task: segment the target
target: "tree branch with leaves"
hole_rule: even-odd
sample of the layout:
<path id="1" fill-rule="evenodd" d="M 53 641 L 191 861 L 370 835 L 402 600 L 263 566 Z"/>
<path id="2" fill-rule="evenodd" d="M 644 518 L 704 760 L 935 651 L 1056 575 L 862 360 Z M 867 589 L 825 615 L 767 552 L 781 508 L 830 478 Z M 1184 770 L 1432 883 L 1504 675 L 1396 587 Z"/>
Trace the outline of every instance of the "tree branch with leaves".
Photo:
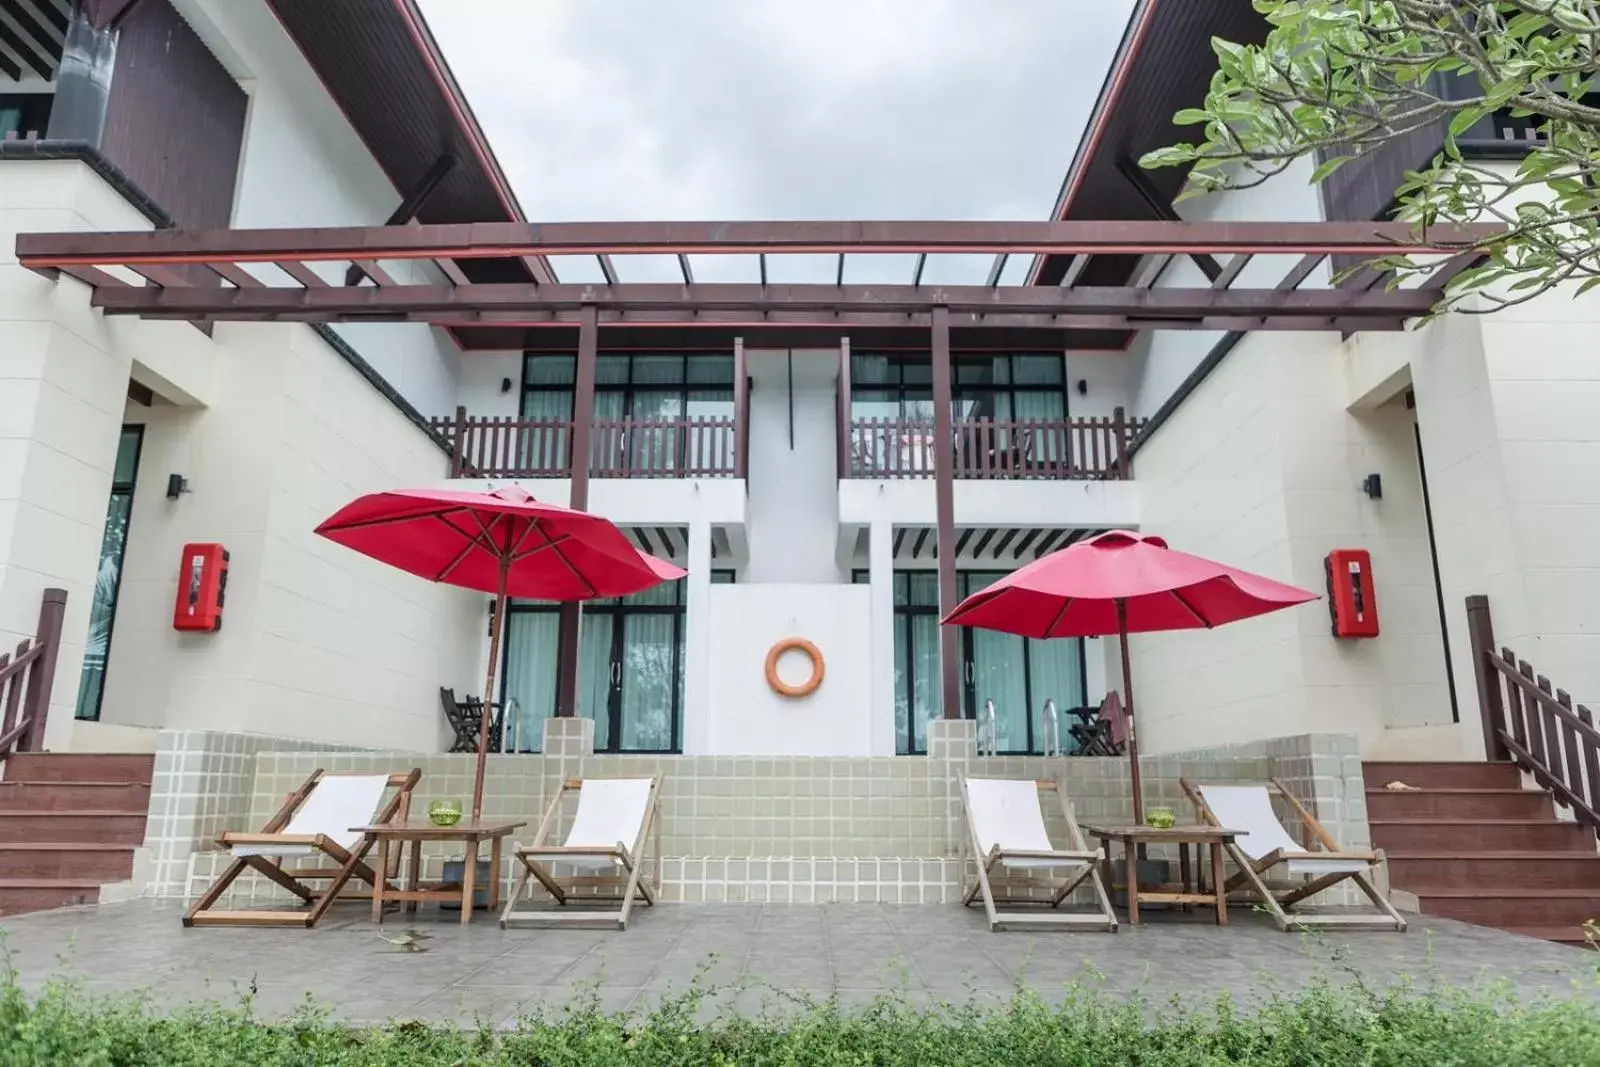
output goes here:
<path id="1" fill-rule="evenodd" d="M 1600 0 L 1253 0 L 1271 30 L 1260 46 L 1213 40 L 1219 66 L 1202 106 L 1178 112 L 1175 124 L 1202 127 L 1199 140 L 1155 150 L 1140 160 L 1145 167 L 1191 166 L 1185 196 L 1257 186 L 1306 156 L 1318 160 L 1311 181 L 1318 184 L 1345 164 L 1388 143 L 1437 129 L 1442 149 L 1396 189 L 1397 218 L 1423 229 L 1442 223 L 1500 223 L 1505 231 L 1480 243 L 1483 261 L 1451 279 L 1442 306 L 1489 312 L 1574 282 L 1579 293 L 1600 284 L 1600 96 L 1594 93 L 1600 68 Z M 1516 162 L 1483 160 L 1461 150 L 1463 137 L 1495 113 L 1519 119 L 1539 136 Z M 1376 261 L 1399 281 L 1435 266 L 1399 255 Z"/>

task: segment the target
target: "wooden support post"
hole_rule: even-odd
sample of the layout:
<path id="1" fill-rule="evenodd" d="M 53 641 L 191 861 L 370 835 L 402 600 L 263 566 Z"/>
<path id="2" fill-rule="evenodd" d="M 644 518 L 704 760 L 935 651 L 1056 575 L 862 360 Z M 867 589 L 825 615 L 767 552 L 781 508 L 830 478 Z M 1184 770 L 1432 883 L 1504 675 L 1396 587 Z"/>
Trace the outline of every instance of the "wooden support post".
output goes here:
<path id="1" fill-rule="evenodd" d="M 953 486 L 954 444 L 952 418 L 952 377 L 948 309 L 941 306 L 932 310 L 931 346 L 934 418 L 934 452 L 939 602 L 941 617 L 953 610 L 958 600 L 955 563 L 956 537 L 954 525 Z M 955 719 L 961 716 L 958 630 L 954 627 L 940 626 L 940 663 L 942 714 L 945 719 Z"/>
<path id="2" fill-rule="evenodd" d="M 594 305 L 585 305 L 580 319 L 569 455 L 570 485 L 569 506 L 577 510 L 587 510 L 590 473 L 590 431 L 593 415 L 598 339 L 598 315 Z M 578 715 L 577 698 L 580 657 L 580 606 L 576 603 L 566 603 L 560 609 L 559 628 L 557 692 L 557 716 L 572 717 Z"/>
<path id="3" fill-rule="evenodd" d="M 1488 598 L 1483 595 L 1473 595 L 1466 598 L 1469 643 L 1477 687 L 1486 758 L 1492 761 L 1510 760 L 1510 754 L 1501 737 L 1506 724 L 1499 672 L 1491 665 L 1491 658 L 1495 653 L 1495 642 Z"/>
<path id="4" fill-rule="evenodd" d="M 734 342 L 734 406 L 735 432 L 733 464 L 735 478 L 747 478 L 749 425 L 748 374 L 743 337 L 735 337 Z"/>
<path id="5" fill-rule="evenodd" d="M 1124 408 L 1119 406 L 1114 409 L 1112 424 L 1114 439 L 1113 447 L 1114 469 L 1119 480 L 1127 481 L 1129 477 L 1127 421 Z"/>
<path id="6" fill-rule="evenodd" d="M 451 444 L 451 478 L 460 478 L 465 476 L 464 466 L 465 440 L 467 425 L 466 407 L 458 405 L 455 415 L 454 435 Z"/>
<path id="7" fill-rule="evenodd" d="M 846 337 L 840 339 L 836 410 L 837 432 L 837 478 L 844 479 L 851 477 L 852 434 L 851 429 L 851 363 L 850 340 Z"/>

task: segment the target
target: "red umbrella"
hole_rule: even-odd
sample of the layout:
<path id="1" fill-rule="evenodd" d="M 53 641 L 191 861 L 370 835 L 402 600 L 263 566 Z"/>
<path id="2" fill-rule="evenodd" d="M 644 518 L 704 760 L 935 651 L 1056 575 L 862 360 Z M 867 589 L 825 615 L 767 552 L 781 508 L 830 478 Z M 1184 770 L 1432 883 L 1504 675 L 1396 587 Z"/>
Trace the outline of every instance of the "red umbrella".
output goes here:
<path id="1" fill-rule="evenodd" d="M 1213 627 L 1318 599 L 1314 593 L 1169 548 L 1162 538 L 1112 530 L 1032 562 L 964 600 L 942 620 L 947 623 L 1040 638 L 1120 635 L 1128 750 L 1131 766 L 1135 821 L 1144 821 L 1127 636 L 1131 633 Z"/>
<path id="2" fill-rule="evenodd" d="M 439 489 L 395 490 L 368 494 L 346 505 L 316 528 L 318 534 L 368 556 L 427 579 L 496 595 L 494 634 L 501 635 L 507 596 L 566 601 L 624 596 L 685 575 L 682 569 L 635 549 L 612 523 L 600 516 L 540 502 L 519 487 L 509 486 L 490 491 Z M 481 722 L 472 811 L 473 821 L 480 819 L 488 741 L 488 705 L 496 673 L 498 641 L 491 644 L 484 694 L 485 710 Z"/>

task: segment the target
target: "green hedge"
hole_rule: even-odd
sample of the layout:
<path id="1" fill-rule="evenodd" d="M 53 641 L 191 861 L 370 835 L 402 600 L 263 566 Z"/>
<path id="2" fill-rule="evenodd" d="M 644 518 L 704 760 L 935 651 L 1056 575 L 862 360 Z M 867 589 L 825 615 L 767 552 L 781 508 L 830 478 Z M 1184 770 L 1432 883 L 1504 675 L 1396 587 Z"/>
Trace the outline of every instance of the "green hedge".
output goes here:
<path id="1" fill-rule="evenodd" d="M 64 982 L 29 997 L 9 977 L 0 986 L 0 1065 L 11 1067 L 214 1067 L 225 1064 L 321 1067 L 466 1067 L 470 1065 L 601 1067 L 608 1065 L 740 1065 L 856 1065 L 878 1067 L 1105 1065 L 1371 1065 L 1377 1067 L 1600 1065 L 1600 1016 L 1588 988 L 1569 999 L 1520 1004 L 1503 988 L 1464 992 L 1429 986 L 1374 993 L 1359 985 L 1323 983 L 1243 1013 L 1224 998 L 1202 1009 L 1116 998 L 1090 988 L 1074 988 L 1058 1007 L 1024 990 L 1005 1006 L 916 1009 L 890 998 L 853 1013 L 819 1003 L 761 1019 L 702 1022 L 705 991 L 691 991 L 643 1017 L 607 1017 L 591 999 L 506 1032 L 461 1030 L 402 1022 L 384 1028 L 352 1029 L 309 1007 L 291 1020 L 271 1025 L 253 1016 L 248 1000 L 236 1008 L 189 1008 L 164 1017 L 147 1000 L 92 1000 Z"/>

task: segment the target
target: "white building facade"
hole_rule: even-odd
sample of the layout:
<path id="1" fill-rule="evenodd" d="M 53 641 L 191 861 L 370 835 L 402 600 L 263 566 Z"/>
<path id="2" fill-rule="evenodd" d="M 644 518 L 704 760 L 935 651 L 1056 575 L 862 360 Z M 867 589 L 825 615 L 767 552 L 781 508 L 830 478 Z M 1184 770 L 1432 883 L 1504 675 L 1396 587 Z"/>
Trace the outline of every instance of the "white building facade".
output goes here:
<path id="1" fill-rule="evenodd" d="M 0 111 L 18 135 L 0 147 L 0 644 L 32 635 L 45 589 L 69 593 L 46 745 L 61 750 L 153 751 L 159 729 L 235 731 L 346 745 L 440 751 L 450 743 L 439 690 L 478 695 L 490 641 L 486 598 L 416 580 L 314 538 L 315 523 L 361 492 L 403 485 L 521 483 L 542 500 L 581 505 L 618 523 L 637 545 L 686 566 L 685 581 L 576 612 L 518 602 L 500 636 L 506 751 L 537 752 L 558 709 L 592 720 L 599 752 L 734 756 L 925 755 L 929 722 L 943 714 L 932 366 L 927 340 L 867 330 L 785 335 L 733 327 L 662 338 L 602 329 L 589 398 L 572 344 L 530 341 L 540 331 L 402 323 L 168 322 L 103 315 L 80 279 L 49 279 L 18 264 L 17 234 L 521 220 L 519 210 L 412 5 L 397 4 L 361 42 L 386 77 L 431 96 L 426 115 L 390 114 L 327 57 L 334 15 L 288 0 L 142 0 L 117 24 L 97 26 L 83 7 L 71 23 L 112 71 L 94 138 L 66 136 L 95 109 L 69 71 L 0 84 Z M 1300 734 L 1356 733 L 1367 756 L 1469 758 L 1482 753 L 1463 603 L 1469 593 L 1492 597 L 1500 634 L 1583 700 L 1600 699 L 1600 372 L 1582 349 L 1598 301 L 1547 298 L 1489 320 L 1451 316 L 1411 333 L 1124 331 L 1098 346 L 956 343 L 950 357 L 956 461 L 952 499 L 957 597 L 1097 530 L 1148 529 L 1182 548 L 1317 590 L 1331 549 L 1370 551 L 1383 632 L 1370 642 L 1334 639 L 1322 608 L 1304 608 L 1212 632 L 1134 638 L 1143 746 L 1153 754 Z M 953 646 L 961 717 L 994 703 L 999 752 L 1043 753 L 1045 701 L 1063 711 L 1096 705 L 1121 674 L 1111 643 L 960 633 Z M 192 189 L 118 123 L 150 90 L 120 72 L 158 34 L 171 34 L 206 91 L 195 111 L 231 131 L 230 161 Z M 1297 257 L 1262 255 L 1236 269 L 1194 257 L 1043 257 L 1030 267 L 1041 285 L 1203 286 L 1228 269 L 1236 286 L 1272 287 Z M 1142 55 L 1129 38 L 1064 191 L 1059 217 L 1123 218 L 1100 171 L 1115 167 Z M 220 541 L 231 555 L 225 621 L 216 634 L 179 634 L 170 623 L 181 547 Z M 1186 219 L 1319 222 L 1331 216 L 1325 198 L 1294 170 L 1263 189 L 1181 204 Z M 552 281 L 546 261 L 386 264 L 397 283 L 439 283 L 455 270 L 484 281 Z M 788 638 L 812 642 L 821 662 L 790 652 L 776 663 L 778 681 L 824 680 L 805 698 L 783 696 L 767 677 L 768 652 Z M 341 285 L 349 264 L 317 266 L 320 284 Z M 588 434 L 586 469 L 574 477 L 574 435 Z M 1326 262 L 1302 279 L 1304 290 L 1331 286 Z M 263 264 L 250 277 L 275 286 L 283 269 Z M 1362 492 L 1367 474 L 1381 475 L 1381 498 Z"/>

